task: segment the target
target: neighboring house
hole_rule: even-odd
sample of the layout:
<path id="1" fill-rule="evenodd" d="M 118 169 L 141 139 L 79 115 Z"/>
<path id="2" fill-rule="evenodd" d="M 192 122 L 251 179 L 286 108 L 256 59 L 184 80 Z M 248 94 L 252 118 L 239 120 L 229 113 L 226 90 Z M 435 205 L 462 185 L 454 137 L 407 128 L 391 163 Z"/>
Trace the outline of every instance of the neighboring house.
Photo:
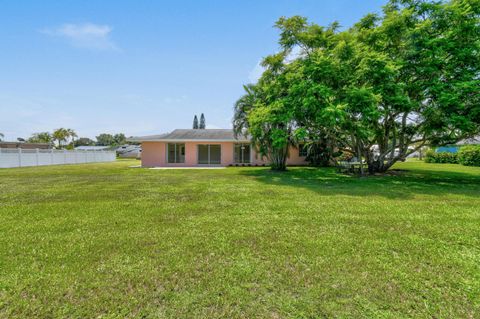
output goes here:
<path id="1" fill-rule="evenodd" d="M 121 158 L 140 158 L 142 150 L 140 145 L 130 145 L 126 144 L 128 145 L 123 145 L 119 147 L 116 149 L 117 155 Z"/>
<path id="2" fill-rule="evenodd" d="M 263 165 L 268 164 L 268 161 L 257 153 L 251 143 L 250 139 L 243 137 L 235 138 L 233 130 L 229 129 L 177 129 L 169 133 L 165 134 L 130 138 L 128 140 L 134 142 L 140 142 L 142 146 L 142 154 L 141 158 L 143 167 L 166 167 L 171 166 L 175 167 L 204 166 L 256 165 Z M 288 165 L 307 165 L 305 150 L 302 147 L 299 149 L 292 146 L 289 151 L 290 155 L 287 161 Z"/>
<path id="3" fill-rule="evenodd" d="M 379 146 L 376 144 L 371 147 L 372 152 L 374 157 L 378 157 L 380 154 Z M 394 156 L 398 156 L 400 153 L 399 147 L 394 150 Z M 416 152 L 415 152 L 406 157 L 418 157 L 418 153 Z M 388 158 L 390 156 L 391 152 L 390 152 L 385 156 Z M 409 151 L 413 149 L 413 147 L 408 147 L 408 149 Z"/>
<path id="4" fill-rule="evenodd" d="M 443 152 L 456 153 L 459 151 L 460 147 L 467 145 L 479 145 L 480 143 L 480 136 L 475 136 L 475 137 L 463 140 L 453 145 L 449 145 L 436 148 L 435 151 L 437 153 Z"/>
<path id="5" fill-rule="evenodd" d="M 19 148 L 24 149 L 51 149 L 52 145 L 48 143 L 38 143 L 18 142 L 8 142 L 0 141 L 0 148 L 4 148 L 15 149 Z"/>
<path id="6" fill-rule="evenodd" d="M 75 150 L 91 151 L 95 151 L 110 150 L 111 148 L 111 146 L 77 146 L 79 147 L 75 147 Z"/>

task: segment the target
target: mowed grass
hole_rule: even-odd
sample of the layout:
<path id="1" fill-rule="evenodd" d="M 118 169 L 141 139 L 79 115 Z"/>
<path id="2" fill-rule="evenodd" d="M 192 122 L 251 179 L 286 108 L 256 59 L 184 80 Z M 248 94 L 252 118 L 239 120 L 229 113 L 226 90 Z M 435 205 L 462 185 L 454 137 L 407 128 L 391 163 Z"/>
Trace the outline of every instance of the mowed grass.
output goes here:
<path id="1" fill-rule="evenodd" d="M 308 318 L 334 317 L 355 318 L 480 318 L 480 168 L 407 162 L 395 166 L 403 171 L 390 176 L 359 178 L 337 174 L 333 169 L 291 168 L 287 173 L 275 173 L 266 168 L 229 168 L 222 170 L 157 170 L 129 168 L 136 161 L 0 170 L 0 317 L 83 318 Z"/>

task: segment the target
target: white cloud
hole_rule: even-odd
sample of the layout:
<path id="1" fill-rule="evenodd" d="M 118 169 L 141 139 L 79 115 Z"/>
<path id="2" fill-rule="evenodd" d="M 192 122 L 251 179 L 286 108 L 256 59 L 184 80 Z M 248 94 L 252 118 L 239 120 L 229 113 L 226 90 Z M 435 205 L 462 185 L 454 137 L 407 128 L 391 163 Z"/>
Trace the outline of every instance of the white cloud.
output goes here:
<path id="1" fill-rule="evenodd" d="M 110 36 L 113 29 L 111 26 L 105 25 L 99 25 L 91 23 L 87 23 L 83 24 L 67 24 L 54 28 L 48 28 L 41 31 L 41 33 L 51 36 L 64 38 L 73 46 L 81 48 L 97 50 L 119 50 L 115 43 L 111 40 Z"/>

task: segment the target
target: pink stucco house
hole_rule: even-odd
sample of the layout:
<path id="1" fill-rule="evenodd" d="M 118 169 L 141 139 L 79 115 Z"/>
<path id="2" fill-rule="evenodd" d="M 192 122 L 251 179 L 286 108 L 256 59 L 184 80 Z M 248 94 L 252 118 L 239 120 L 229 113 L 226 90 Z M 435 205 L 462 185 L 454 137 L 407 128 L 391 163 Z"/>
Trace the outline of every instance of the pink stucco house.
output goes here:
<path id="1" fill-rule="evenodd" d="M 261 165 L 268 164 L 268 160 L 257 154 L 249 139 L 244 137 L 235 138 L 233 130 L 229 129 L 177 129 L 169 133 L 164 134 L 131 138 L 130 141 L 140 142 L 142 145 L 142 153 L 141 158 L 143 167 L 177 167 L 212 166 L 247 165 Z M 290 155 L 287 161 L 287 165 L 304 165 L 308 164 L 305 158 L 306 155 L 303 147 L 296 148 L 292 147 L 290 150 Z"/>

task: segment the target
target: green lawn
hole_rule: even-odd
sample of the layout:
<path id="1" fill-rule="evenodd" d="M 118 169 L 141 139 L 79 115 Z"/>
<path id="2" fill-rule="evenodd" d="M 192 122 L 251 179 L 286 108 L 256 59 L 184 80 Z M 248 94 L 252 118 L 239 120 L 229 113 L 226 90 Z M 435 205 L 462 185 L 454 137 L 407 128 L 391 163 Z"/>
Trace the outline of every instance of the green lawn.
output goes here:
<path id="1" fill-rule="evenodd" d="M 285 173 L 274 173 L 265 168 L 230 168 L 222 170 L 156 170 L 129 168 L 136 161 L 119 161 L 112 163 L 0 170 L 0 317 L 26 317 L 121 318 L 125 317 L 192 318 L 302 318 L 334 317 L 377 318 L 478 318 L 480 314 L 480 168 L 407 162 L 395 166 L 403 171 L 391 176 L 360 178 L 341 175 L 330 169 L 294 168 Z"/>

